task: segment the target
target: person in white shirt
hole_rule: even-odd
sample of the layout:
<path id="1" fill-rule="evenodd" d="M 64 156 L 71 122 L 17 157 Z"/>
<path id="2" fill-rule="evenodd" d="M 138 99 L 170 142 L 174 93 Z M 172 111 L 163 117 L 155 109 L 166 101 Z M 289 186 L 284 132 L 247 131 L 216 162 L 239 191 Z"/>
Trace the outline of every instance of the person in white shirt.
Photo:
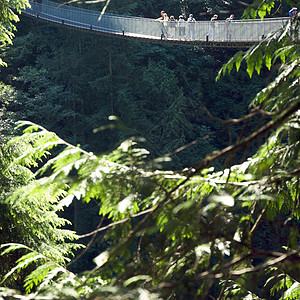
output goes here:
<path id="1" fill-rule="evenodd" d="M 193 18 L 193 14 L 190 14 L 188 20 L 187 18 L 188 33 L 188 37 L 190 40 L 194 40 L 195 38 L 195 33 L 196 21 L 194 17 Z"/>
<path id="2" fill-rule="evenodd" d="M 230 41 L 232 36 L 231 25 L 232 22 L 234 18 L 234 15 L 232 14 L 231 13 L 230 17 L 226 18 L 225 23 L 225 39 L 226 41 Z"/>
<path id="3" fill-rule="evenodd" d="M 214 41 L 215 37 L 215 32 L 216 22 L 218 18 L 218 15 L 215 14 L 211 19 L 210 22 L 208 35 L 207 35 L 209 38 L 209 40 Z"/>
<path id="4" fill-rule="evenodd" d="M 169 34 L 170 38 L 175 38 L 175 33 L 176 25 L 177 21 L 175 19 L 173 15 L 171 17 L 170 15 L 169 22 Z"/>
<path id="5" fill-rule="evenodd" d="M 185 30 L 186 22 L 181 14 L 179 17 L 178 23 L 179 33 L 179 40 L 182 40 L 180 39 L 185 38 Z"/>

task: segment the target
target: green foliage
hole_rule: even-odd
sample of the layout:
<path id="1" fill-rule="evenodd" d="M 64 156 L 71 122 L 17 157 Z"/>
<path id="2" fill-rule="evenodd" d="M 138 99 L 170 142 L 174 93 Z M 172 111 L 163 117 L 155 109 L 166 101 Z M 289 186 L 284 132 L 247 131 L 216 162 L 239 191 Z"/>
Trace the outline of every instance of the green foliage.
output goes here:
<path id="1" fill-rule="evenodd" d="M 300 295 L 300 288 L 299 283 L 296 282 L 292 284 L 288 289 L 288 290 L 285 291 L 283 299 L 287 299 L 291 300 L 298 299 Z"/>
<path id="2" fill-rule="evenodd" d="M 16 97 L 16 93 L 15 89 L 11 86 L 9 85 L 5 85 L 2 81 L 0 84 L 1 105 L 0 112 L 0 140 L 3 141 L 10 136 L 13 135 L 14 124 L 14 120 L 17 118 L 16 113 L 12 113 L 11 107 L 15 106 L 17 103 Z"/>
<path id="3" fill-rule="evenodd" d="M 231 144 L 221 150 L 210 152 L 205 149 L 206 155 L 188 168 L 168 171 L 160 165 L 170 160 L 171 154 L 153 160 L 150 152 L 140 145 L 141 139 L 134 138 L 124 139 L 115 150 L 103 153 L 90 152 L 71 144 L 45 128 L 30 122 L 19 122 L 19 128 L 24 128 L 23 135 L 12 140 L 7 146 L 22 150 L 10 157 L 8 170 L 16 168 L 34 172 L 26 185 L 17 187 L 4 201 L 12 213 L 14 224 L 25 224 L 26 228 L 23 246 L 15 242 L 3 244 L 4 255 L 23 250 L 15 266 L 8 271 L 5 279 L 28 266 L 28 274 L 23 282 L 29 298 L 40 297 L 71 299 L 105 297 L 109 299 L 134 299 L 139 297 L 145 299 L 196 299 L 197 295 L 202 298 L 261 299 L 277 298 L 294 299 L 299 296 L 299 219 L 300 215 L 299 196 L 299 112 L 300 108 L 299 89 L 299 44 L 295 43 L 287 28 L 295 25 L 288 23 L 286 27 L 244 53 L 239 52 L 220 70 L 219 75 L 232 72 L 234 66 L 240 71 L 243 61 L 250 77 L 266 68 L 270 70 L 280 60 L 278 72 L 267 86 L 254 97 L 250 113 L 238 119 L 223 121 L 223 126 L 235 122 L 241 123 L 241 132 Z M 127 80 L 118 80 L 117 89 L 108 88 L 102 95 L 119 95 L 113 102 L 115 110 L 120 113 L 128 107 L 127 113 L 145 111 L 157 122 L 155 110 L 157 105 L 167 117 L 161 123 L 163 141 L 177 147 L 177 141 L 172 141 L 172 131 L 183 134 L 180 124 L 186 120 L 184 97 L 184 86 L 168 65 L 177 55 L 170 55 L 159 47 L 138 58 L 147 64 L 148 73 L 138 66 L 130 78 L 139 76 L 135 86 L 143 85 L 145 89 L 136 92 L 143 109 L 132 103 L 136 98 L 126 99 L 128 85 Z M 105 223 L 94 231 L 78 237 L 75 233 L 63 228 L 68 222 L 57 213 L 77 200 L 87 203 L 95 202 Z M 93 235 L 91 242 L 95 242 L 96 232 L 99 236 L 92 266 L 78 274 L 68 271 L 73 251 L 81 246 L 72 242 L 75 238 L 85 238 Z M 248 158 L 242 155 L 241 164 L 234 163 L 237 152 L 258 141 L 260 145 L 256 154 Z M 90 85 L 96 87 L 99 82 L 111 84 L 115 76 L 102 70 Z M 257 2 L 261 18 L 273 7 L 273 2 Z M 250 131 L 244 130 L 248 120 L 258 116 L 262 119 L 260 125 Z M 27 83 L 43 72 L 28 68 L 22 80 Z M 18 298 L 17 292 L 10 289 L 2 289 L 0 296 Z M 28 95 L 33 98 L 40 90 L 29 84 Z M 225 166 L 216 172 L 212 165 L 222 158 Z M 76 80 L 88 76 L 75 67 Z M 167 60 L 161 64 L 154 59 L 158 54 Z M 76 85 L 76 93 L 83 93 L 84 86 Z M 186 80 L 191 73 L 192 66 L 181 79 Z M 122 66 L 131 65 L 124 56 Z M 115 77 L 125 78 L 122 69 Z M 38 85 L 50 88 L 43 79 Z M 191 80 L 190 87 L 194 87 L 196 81 Z M 160 70 L 169 68 L 167 75 Z M 159 75 L 160 79 L 158 83 L 153 79 Z M 106 133 L 98 128 L 97 134 Z M 166 134 L 165 127 L 171 128 Z"/>
<path id="4" fill-rule="evenodd" d="M 45 190 L 37 192 L 33 198 L 29 195 L 36 189 L 33 180 L 34 176 L 30 169 L 31 166 L 38 166 L 37 159 L 45 157 L 46 153 L 43 150 L 37 151 L 36 155 L 24 157 L 33 150 L 31 144 L 38 140 L 37 136 L 32 136 L 26 140 L 17 138 L 15 143 L 9 142 L 1 145 L 1 154 L 0 158 L 1 164 L 0 174 L 1 182 L 1 188 L 0 203 L 1 211 L 0 232 L 5 234 L 1 234 L 1 244 L 6 245 L 7 249 L 2 253 L 0 279 L 5 284 L 15 286 L 27 272 L 24 268 L 33 262 L 37 266 L 45 261 L 44 258 L 53 259 L 63 265 L 68 260 L 68 256 L 75 250 L 83 246 L 81 244 L 65 243 L 66 239 L 69 242 L 76 239 L 76 234 L 72 231 L 60 228 L 70 222 L 62 218 L 58 214 L 62 208 L 58 204 L 59 199 L 64 195 L 64 191 L 59 189 L 57 185 L 49 186 Z M 21 249 L 28 249 L 28 246 L 39 251 L 39 253 L 33 250 L 29 254 L 23 255 Z M 32 289 L 32 282 L 30 281 L 23 286 L 29 291 Z M 51 268 L 46 267 L 43 272 L 46 276 Z M 34 276 L 31 278 L 36 283 L 42 281 Z M 19 246 L 14 243 L 26 243 L 27 246 Z M 18 156 L 18 161 L 24 164 L 12 161 Z M 17 263 L 16 267 L 12 268 L 13 263 Z M 52 148 L 48 142 L 47 149 Z M 14 242 L 9 244 L 4 244 L 8 242 Z M 21 275 L 11 275 L 17 273 Z M 15 285 L 10 283 L 15 281 Z M 39 270 L 43 269 L 42 265 Z M 12 254 L 12 251 L 17 253 Z"/>
<path id="5" fill-rule="evenodd" d="M 27 119 L 57 133 L 72 144 L 81 144 L 83 148 L 99 153 L 112 150 L 116 143 L 132 136 L 143 136 L 146 140 L 144 144 L 154 157 L 173 152 L 182 145 L 210 134 L 218 126 L 201 109 L 199 95 L 201 90 L 205 104 L 215 103 L 221 115 L 224 110 L 224 95 L 218 92 L 220 87 L 206 89 L 214 77 L 214 58 L 200 49 L 191 49 L 187 47 L 173 48 L 154 45 L 150 47 L 142 43 L 106 39 L 60 29 L 41 23 L 38 27 L 27 20 L 26 26 L 32 30 L 28 35 L 16 39 L 14 49 L 8 51 L 7 56 L 13 55 L 14 60 L 10 62 L 13 74 L 19 72 L 14 81 L 19 91 L 18 97 L 20 104 L 17 108 L 25 116 L 21 119 Z M 174 157 L 172 168 L 190 165 L 205 155 L 205 149 L 216 150 L 215 139 L 203 139 L 194 146 Z M 114 131 L 104 135 L 98 134 L 96 139 L 91 131 L 106 123 L 110 114 L 118 116 L 129 130 Z M 240 100 L 239 93 L 228 93 L 225 100 L 244 109 L 251 98 L 241 91 L 245 102 Z M 259 90 L 256 85 L 253 90 Z M 217 140 L 219 146 L 222 140 Z M 180 139 L 173 138 L 180 135 Z"/>
<path id="6" fill-rule="evenodd" d="M 20 13 L 22 9 L 24 9 L 29 6 L 29 4 L 28 0 L 14 0 L 10 1 L 4 1 L 2 2 L 0 7 L 1 13 L 1 17 L 0 32 L 1 30 L 0 39 L 0 43 L 1 47 L 5 46 L 7 44 L 12 44 L 12 40 L 14 36 L 13 31 L 17 30 L 16 29 L 15 23 L 19 21 L 19 19 L 16 13 L 14 12 Z M 0 57 L 0 66 L 6 66 L 6 64 Z"/>
<path id="7" fill-rule="evenodd" d="M 23 141 L 34 141 L 33 150 L 38 157 L 42 157 L 53 147 L 53 143 L 44 143 L 53 138 L 57 144 L 64 145 L 66 149 L 42 166 L 39 173 L 43 173 L 51 167 L 51 174 L 36 181 L 34 190 L 37 195 L 55 185 L 64 187 L 69 196 L 61 200 L 61 206 L 65 205 L 75 197 L 89 202 L 92 197 L 100 200 L 100 213 L 115 222 L 116 229 L 107 232 L 105 238 L 111 245 L 95 259 L 96 267 L 88 276 L 94 278 L 109 279 L 109 269 L 113 268 L 118 275 L 118 280 L 128 280 L 139 270 L 139 266 L 151 266 L 151 272 L 145 274 L 141 273 L 139 279 L 147 281 L 150 290 L 155 286 L 155 282 L 176 282 L 183 275 L 193 281 L 212 263 L 210 259 L 215 256 L 214 262 L 217 272 L 224 262 L 224 257 L 239 256 L 247 249 L 248 238 L 252 229 L 244 223 L 247 212 L 233 214 L 249 205 L 250 212 L 254 203 L 260 203 L 265 196 L 266 201 L 262 208 L 274 197 L 274 191 L 267 188 L 266 184 L 270 177 L 269 173 L 266 177 L 255 172 L 257 178 L 244 172 L 262 164 L 256 157 L 243 166 L 236 166 L 218 173 L 213 173 L 209 170 L 203 170 L 202 174 L 181 175 L 173 172 L 158 171 L 152 172 L 147 167 L 147 151 L 137 148 L 136 142 L 128 141 L 121 144 L 119 148 L 110 154 L 97 157 L 65 142 L 52 133 L 34 124 L 23 123 L 22 125 L 30 125 L 25 132 Z M 154 225 L 159 233 L 148 241 L 159 243 L 159 249 L 149 247 L 146 242 L 144 255 L 136 253 L 138 259 L 134 268 L 130 264 L 132 257 L 123 247 L 132 247 L 136 239 L 148 240 L 153 235 Z M 147 193 L 148 197 L 140 193 L 141 188 L 140 184 L 148 178 L 155 183 Z M 121 254 L 123 263 L 129 263 L 126 273 L 116 264 Z M 143 214 L 147 215 L 136 224 L 126 217 L 131 216 L 132 220 Z M 231 187 L 226 189 L 235 195 L 224 194 L 224 185 L 227 181 Z M 233 247 L 239 239 L 235 236 L 238 231 L 243 247 Z M 72 287 L 75 294 L 79 287 L 76 282 Z M 185 286 L 180 284 L 183 293 L 188 293 Z M 266 158 L 265 151 L 257 156 Z M 187 272 L 186 267 L 190 265 L 191 271 Z M 154 265 L 151 257 L 157 261 Z M 202 290 L 206 284 L 204 280 Z M 30 275 L 32 279 L 36 276 Z"/>
<path id="8" fill-rule="evenodd" d="M 18 272 L 33 263 L 38 265 L 35 270 L 26 277 L 24 286 L 28 294 L 33 289 L 34 285 L 37 286 L 42 282 L 44 284 L 54 278 L 60 272 L 64 273 L 69 272 L 64 268 L 60 266 L 57 262 L 49 260 L 49 258 L 42 254 L 35 251 L 24 245 L 10 243 L 1 245 L 1 247 L 6 249 L 0 254 L 5 255 L 17 250 L 21 249 L 25 249 L 30 252 L 22 256 L 16 261 L 17 265 L 8 272 L 4 277 L 2 281 L 4 281 L 15 272 Z M 38 261 L 42 261 L 42 263 L 37 263 Z"/>
<path id="9" fill-rule="evenodd" d="M 247 8 L 245 10 L 243 16 L 247 18 L 253 18 L 253 19 L 257 18 L 257 16 L 262 19 L 271 14 L 271 10 L 275 7 L 275 3 L 281 1 L 277 1 L 265 0 L 264 1 L 256 0 Z"/>

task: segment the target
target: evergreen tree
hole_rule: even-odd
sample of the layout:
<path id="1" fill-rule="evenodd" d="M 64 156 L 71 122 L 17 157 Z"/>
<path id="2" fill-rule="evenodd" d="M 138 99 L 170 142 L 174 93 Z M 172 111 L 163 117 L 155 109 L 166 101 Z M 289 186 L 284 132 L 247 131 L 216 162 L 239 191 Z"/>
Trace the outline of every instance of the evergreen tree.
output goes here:
<path id="1" fill-rule="evenodd" d="M 253 98 L 251 109 L 246 115 L 228 119 L 211 116 L 226 128 L 237 123 L 241 129 L 239 135 L 235 136 L 227 147 L 212 152 L 183 170 L 167 171 L 161 168 L 161 164 L 169 161 L 172 154 L 153 159 L 147 150 L 139 146 L 140 139 L 132 138 L 123 142 L 113 152 L 102 154 L 88 152 L 60 138 L 56 134 L 30 122 L 19 123 L 25 128 L 23 136 L 13 140 L 9 145 L 21 145 L 26 151 L 20 152 L 11 166 L 13 170 L 21 169 L 29 174 L 33 167 L 37 169 L 35 176 L 30 183 L 18 189 L 5 199 L 9 209 L 19 213 L 16 222 L 23 219 L 29 228 L 30 238 L 25 245 L 10 243 L 2 244 L 3 256 L 22 249 L 25 253 L 3 279 L 7 278 L 30 264 L 32 268 L 24 281 L 29 298 L 90 299 L 105 297 L 112 299 L 171 299 L 206 299 L 213 298 L 250 299 L 298 299 L 300 293 L 299 280 L 299 216 L 299 112 L 300 108 L 299 75 L 299 45 L 293 38 L 299 27 L 299 18 L 279 31 L 274 33 L 244 53 L 239 51 L 221 70 L 218 77 L 229 72 L 234 79 L 233 67 L 238 71 L 244 64 L 251 79 L 255 70 L 260 75 L 263 63 L 268 70 L 276 63 L 280 63 L 280 67 L 274 79 Z M 59 229 L 65 222 L 56 215 L 58 210 L 77 200 L 87 203 L 92 200 L 97 202 L 101 218 L 96 229 L 78 237 L 83 238 L 92 237 L 89 247 L 94 241 L 99 248 L 99 253 L 94 259 L 95 264 L 80 274 L 71 273 L 66 257 L 74 246 L 65 239 L 77 237 L 71 232 Z M 158 98 L 163 96 L 161 91 L 166 90 L 169 95 L 176 95 L 177 102 L 169 99 L 161 105 L 163 112 L 178 112 L 168 119 L 171 130 L 181 131 L 178 125 L 184 118 L 183 89 L 172 71 L 169 76 L 161 75 L 161 87 L 157 89 L 152 80 L 160 70 L 168 65 L 169 59 L 162 64 L 150 59 L 147 65 L 150 74 L 142 73 L 140 79 Z M 254 143 L 261 143 L 258 151 L 247 159 L 242 150 Z M 0 290 L 1 297 L 19 298 L 18 292 L 9 287 Z M 273 6 L 273 2 L 268 4 L 257 2 L 259 15 L 263 17 Z M 119 96 L 114 104 L 122 105 L 119 98 L 124 97 L 125 83 L 118 81 L 119 89 L 112 91 Z M 162 130 L 163 141 L 177 147 L 170 135 Z M 258 126 L 246 130 L 250 120 L 260 117 L 261 121 Z M 215 170 L 211 166 L 221 158 L 224 165 L 221 171 Z M 152 102 L 145 101 L 145 109 L 151 110 L 155 108 Z M 57 155 L 49 156 L 54 146 L 58 146 L 60 151 Z M 245 12 L 256 16 L 256 10 L 251 7 Z M 109 118 L 121 127 L 117 117 Z M 197 81 L 201 95 L 199 80 L 190 80 L 193 86 Z M 234 163 L 238 154 L 242 163 Z M 147 100 L 147 94 L 140 97 Z"/>
<path id="2" fill-rule="evenodd" d="M 151 299 L 163 298 L 190 299 L 196 298 L 267 299 L 273 298 L 292 299 L 299 297 L 299 162 L 299 111 L 300 107 L 299 90 L 299 44 L 295 43 L 286 29 L 297 30 L 298 18 L 295 23 L 288 23 L 286 28 L 271 35 L 245 53 L 239 52 L 222 68 L 219 75 L 231 71 L 234 66 L 239 70 L 242 63 L 246 63 L 250 78 L 255 69 L 259 74 L 263 63 L 269 68 L 279 60 L 281 65 L 277 77 L 254 97 L 252 111 L 238 119 L 229 119 L 223 124 L 236 122 L 246 125 L 253 116 L 268 116 L 260 127 L 247 131 L 243 130 L 234 142 L 221 150 L 212 152 L 190 168 L 179 171 L 158 170 L 162 161 L 167 161 L 169 156 L 151 161 L 148 151 L 139 147 L 139 139 L 126 140 L 115 150 L 108 154 L 96 155 L 71 145 L 53 133 L 29 122 L 20 124 L 27 127 L 19 139 L 32 146 L 32 150 L 19 157 L 15 163 L 30 167 L 34 160 L 45 156 L 54 145 L 64 146 L 63 150 L 39 168 L 36 179 L 32 184 L 13 194 L 10 199 L 33 199 L 55 194 L 59 206 L 66 206 L 76 198 L 88 203 L 93 199 L 99 202 L 99 213 L 109 223 L 101 227 L 101 222 L 96 230 L 81 236 L 80 238 L 101 234 L 101 239 L 97 241 L 101 249 L 94 261 L 95 265 L 81 274 L 71 274 L 63 267 L 63 263 L 48 252 L 48 264 L 38 260 L 40 255 L 37 250 L 24 247 L 28 252 L 8 275 L 32 261 L 40 265 L 26 278 L 26 286 L 29 291 L 36 283 L 35 297 L 92 299 L 103 296 L 111 299 L 147 297 Z M 238 151 L 259 139 L 263 142 L 254 156 L 243 160 L 241 164 L 232 164 Z M 268 240 L 258 232 L 267 222 L 274 232 L 285 233 L 273 246 L 267 245 Z M 214 171 L 211 165 L 220 158 L 225 158 L 226 166 L 222 171 Z M 7 244 L 1 247 L 8 253 L 22 246 Z M 1 294 L 14 296 L 14 290 L 4 289 Z M 268 11 L 268 6 L 260 6 L 261 10 Z M 155 63 L 152 67 L 154 73 L 157 69 Z M 267 244 L 258 243 L 259 239 Z M 49 248 L 55 247 L 56 241 Z"/>

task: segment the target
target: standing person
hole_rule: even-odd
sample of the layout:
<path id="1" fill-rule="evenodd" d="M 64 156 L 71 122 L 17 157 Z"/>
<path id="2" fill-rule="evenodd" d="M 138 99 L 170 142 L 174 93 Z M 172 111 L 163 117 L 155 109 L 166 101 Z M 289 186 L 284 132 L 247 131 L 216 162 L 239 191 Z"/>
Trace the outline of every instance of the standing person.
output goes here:
<path id="1" fill-rule="evenodd" d="M 211 18 L 209 26 L 209 31 L 207 36 L 208 36 L 211 41 L 214 41 L 215 37 L 215 30 L 216 22 L 218 18 L 218 14 L 217 16 L 216 14 Z"/>
<path id="2" fill-rule="evenodd" d="M 225 23 L 225 39 L 226 41 L 230 41 L 232 36 L 231 27 L 231 22 L 233 21 L 234 17 L 233 13 L 232 15 L 231 13 L 230 17 L 226 18 Z"/>
<path id="3" fill-rule="evenodd" d="M 182 15 L 180 15 L 179 18 L 178 22 L 179 34 L 179 40 L 180 40 L 185 37 L 185 28 L 186 24 L 184 23 L 186 23 Z"/>
<path id="4" fill-rule="evenodd" d="M 298 8 L 294 7 L 290 10 L 289 11 L 290 21 L 292 24 L 294 20 L 297 15 L 297 9 Z M 290 34 L 291 38 L 295 38 L 296 34 L 295 33 L 295 28 L 292 28 L 295 26 L 291 26 L 290 30 Z"/>
<path id="5" fill-rule="evenodd" d="M 163 39 L 165 39 L 165 41 L 168 37 L 168 24 L 169 18 L 167 14 L 168 13 L 164 13 L 163 18 Z"/>
<path id="6" fill-rule="evenodd" d="M 160 17 L 156 19 L 156 21 L 160 21 L 163 20 L 164 15 L 165 11 L 161 11 L 160 14 L 161 16 Z"/>
<path id="7" fill-rule="evenodd" d="M 42 5 L 41 7 L 42 1 L 43 0 L 33 0 L 32 3 L 33 1 L 33 6 L 32 4 L 33 10 L 37 11 L 36 12 L 36 15 L 39 16 L 39 14 L 42 10 Z"/>
<path id="8" fill-rule="evenodd" d="M 165 11 L 161 11 L 160 15 L 161 13 L 161 16 L 155 20 L 158 21 L 161 23 L 161 39 L 163 39 L 164 35 L 164 28 L 163 23 Z"/>
<path id="9" fill-rule="evenodd" d="M 175 34 L 176 22 L 175 18 L 172 14 L 172 16 L 170 16 L 169 21 L 169 28 L 170 38 L 175 38 Z"/>
<path id="10" fill-rule="evenodd" d="M 291 22 L 293 22 L 293 20 L 297 14 L 297 9 L 298 8 L 294 7 L 289 11 L 289 15 L 291 19 Z"/>
<path id="11" fill-rule="evenodd" d="M 193 18 L 193 14 L 190 14 L 188 20 L 187 18 L 188 33 L 188 37 L 190 40 L 194 40 L 195 38 L 195 31 L 196 21 L 194 17 Z"/>

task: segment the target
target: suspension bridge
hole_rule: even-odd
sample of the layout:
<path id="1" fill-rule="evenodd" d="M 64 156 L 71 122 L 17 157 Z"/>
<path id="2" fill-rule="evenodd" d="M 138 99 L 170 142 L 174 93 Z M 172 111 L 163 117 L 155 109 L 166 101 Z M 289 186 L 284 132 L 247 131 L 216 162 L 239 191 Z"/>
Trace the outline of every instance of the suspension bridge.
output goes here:
<path id="1" fill-rule="evenodd" d="M 41 3 L 30 1 L 31 7 L 22 11 L 22 14 L 45 21 L 56 24 L 90 32 L 110 36 L 131 39 L 145 40 L 159 43 L 189 45 L 196 45 L 210 47 L 248 47 L 258 42 L 270 33 L 275 31 L 283 27 L 288 22 L 289 18 L 274 18 L 243 20 L 233 20 L 229 24 L 222 20 L 215 21 L 214 28 L 210 28 L 212 22 L 208 21 L 197 21 L 193 23 L 184 22 L 184 36 L 179 36 L 179 29 L 177 21 L 175 24 L 175 28 L 171 31 L 170 21 L 167 25 L 154 19 L 139 17 L 127 16 L 105 13 L 99 18 L 101 12 L 77 7 L 69 5 L 62 5 L 58 3 L 47 0 L 42 0 Z M 164 29 L 167 33 L 167 39 L 162 33 L 162 26 L 166 25 Z M 209 33 L 213 30 L 213 40 Z M 192 32 L 192 37 L 188 35 Z"/>

